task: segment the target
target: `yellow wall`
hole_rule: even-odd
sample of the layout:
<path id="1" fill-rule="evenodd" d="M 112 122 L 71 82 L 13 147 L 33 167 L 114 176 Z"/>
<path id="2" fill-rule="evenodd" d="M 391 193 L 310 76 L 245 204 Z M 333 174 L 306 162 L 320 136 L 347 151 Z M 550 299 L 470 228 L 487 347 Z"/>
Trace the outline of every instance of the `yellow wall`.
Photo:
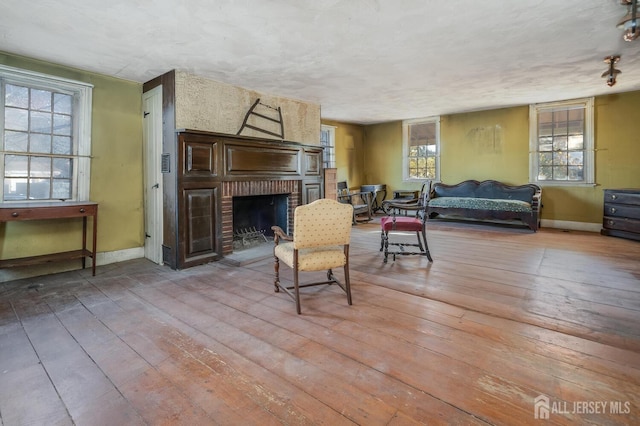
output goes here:
<path id="1" fill-rule="evenodd" d="M 141 98 L 142 88 L 140 84 L 21 57 L 0 52 L 0 64 L 85 82 L 93 84 L 92 143 L 91 177 L 90 199 L 99 203 L 98 253 L 143 247 L 144 243 L 143 188 Z M 78 249 L 81 242 L 81 220 L 18 222 L 0 224 L 0 258 L 24 257 L 56 251 Z M 66 269 L 77 269 L 81 262 L 76 261 L 48 267 L 50 272 Z M 10 270 L 2 270 L 2 276 L 11 275 Z"/>
<path id="2" fill-rule="evenodd" d="M 542 218 L 547 220 L 598 223 L 602 222 L 603 188 L 640 187 L 640 121 L 632 119 L 635 111 L 640 111 L 640 91 L 621 94 L 596 97 L 595 108 L 596 186 L 579 187 L 543 186 L 543 200 Z M 455 183 L 468 179 L 493 179 L 512 184 L 522 184 L 528 182 L 529 157 L 528 106 L 509 108 L 441 116 L 441 180 L 446 183 Z M 365 126 L 365 177 L 373 183 L 386 183 L 389 193 L 396 188 L 419 189 L 419 184 L 402 183 L 402 126 L 401 121 Z"/>
<path id="3" fill-rule="evenodd" d="M 365 173 L 367 169 L 365 165 L 365 148 L 364 137 L 363 127 L 358 125 L 325 120 L 321 123 L 335 127 L 335 147 L 337 175 L 337 182 L 346 181 L 351 189 L 359 188 L 362 184 L 367 184 Z"/>

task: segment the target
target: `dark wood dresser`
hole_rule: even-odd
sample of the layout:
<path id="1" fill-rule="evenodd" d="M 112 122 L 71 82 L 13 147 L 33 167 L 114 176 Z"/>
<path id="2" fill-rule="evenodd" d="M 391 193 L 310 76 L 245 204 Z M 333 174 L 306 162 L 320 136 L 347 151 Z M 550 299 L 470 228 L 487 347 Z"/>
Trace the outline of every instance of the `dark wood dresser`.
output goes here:
<path id="1" fill-rule="evenodd" d="M 640 189 L 604 189 L 604 207 L 603 228 L 600 234 L 611 236 L 626 238 L 640 241 Z"/>

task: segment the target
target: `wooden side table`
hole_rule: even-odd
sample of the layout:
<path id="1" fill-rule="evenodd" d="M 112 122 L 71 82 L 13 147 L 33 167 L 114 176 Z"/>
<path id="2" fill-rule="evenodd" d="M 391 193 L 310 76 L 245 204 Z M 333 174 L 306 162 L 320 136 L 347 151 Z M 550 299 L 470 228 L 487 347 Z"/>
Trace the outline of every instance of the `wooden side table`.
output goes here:
<path id="1" fill-rule="evenodd" d="M 387 193 L 386 184 L 374 184 L 370 185 L 362 185 L 360 189 L 361 192 L 368 192 L 372 193 L 372 213 L 378 212 L 376 211 L 382 210 L 381 203 L 385 200 Z M 379 197 L 379 194 L 382 194 L 382 197 Z M 378 198 L 381 198 L 379 202 Z"/>
<path id="2" fill-rule="evenodd" d="M 55 219 L 74 218 L 83 218 L 82 249 L 28 257 L 0 260 L 0 268 L 6 268 L 39 264 L 78 258 L 82 259 L 82 266 L 84 270 L 86 257 L 92 257 L 92 275 L 95 276 L 96 260 L 98 203 L 92 202 L 63 202 L 59 203 L 0 203 L 0 222 Z M 92 217 L 92 250 L 87 249 L 87 217 Z"/>

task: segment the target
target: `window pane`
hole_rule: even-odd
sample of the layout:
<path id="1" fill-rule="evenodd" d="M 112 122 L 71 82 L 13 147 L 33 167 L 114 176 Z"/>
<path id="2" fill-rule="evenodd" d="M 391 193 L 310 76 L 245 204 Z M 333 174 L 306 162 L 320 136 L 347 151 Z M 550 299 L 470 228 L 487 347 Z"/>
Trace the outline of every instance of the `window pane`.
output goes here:
<path id="1" fill-rule="evenodd" d="M 35 153 L 51 153 L 51 135 L 47 134 L 32 133 L 30 137 L 30 147 L 29 151 Z"/>
<path id="2" fill-rule="evenodd" d="M 544 153 L 539 153 L 538 156 L 538 161 L 540 166 L 549 166 L 553 164 L 553 153 L 551 152 L 546 152 Z"/>
<path id="3" fill-rule="evenodd" d="M 5 177 L 24 177 L 28 176 L 28 157 L 20 155 L 5 155 L 5 162 L 4 167 Z"/>
<path id="4" fill-rule="evenodd" d="M 554 152 L 553 155 L 553 165 L 567 165 L 568 163 L 568 159 L 567 152 L 559 151 L 561 152 Z M 555 175 L 555 170 L 554 173 Z"/>
<path id="5" fill-rule="evenodd" d="M 575 166 L 581 166 L 584 164 L 583 157 L 584 159 L 584 154 L 581 150 L 577 152 L 569 152 L 568 155 L 568 164 Z"/>
<path id="6" fill-rule="evenodd" d="M 51 111 L 51 101 L 52 95 L 51 91 L 31 89 L 31 104 L 30 108 L 33 110 L 44 111 Z"/>
<path id="7" fill-rule="evenodd" d="M 47 179 L 29 179 L 29 199 L 50 199 L 50 181 Z"/>
<path id="8" fill-rule="evenodd" d="M 31 111 L 30 116 L 31 120 L 29 128 L 30 132 L 51 133 L 52 118 L 50 113 Z"/>
<path id="9" fill-rule="evenodd" d="M 66 136 L 53 136 L 53 147 L 52 152 L 55 154 L 69 155 L 72 154 L 72 149 L 71 138 Z"/>
<path id="10" fill-rule="evenodd" d="M 4 178 L 4 201 L 8 201 L 27 200 L 27 186 L 26 179 L 22 178 Z"/>
<path id="11" fill-rule="evenodd" d="M 561 110 L 559 111 L 554 111 L 553 115 L 554 127 L 554 135 L 566 135 L 568 130 L 567 126 L 568 116 L 568 110 Z"/>
<path id="12" fill-rule="evenodd" d="M 71 168 L 72 160 L 65 158 L 53 158 L 53 178 L 71 178 Z"/>
<path id="13" fill-rule="evenodd" d="M 584 132 L 584 121 L 580 120 L 582 121 L 570 121 L 568 124 L 568 134 L 573 135 L 579 134 L 583 134 Z"/>
<path id="14" fill-rule="evenodd" d="M 51 176 L 51 158 L 47 157 L 31 157 L 29 177 L 50 178 Z"/>
<path id="15" fill-rule="evenodd" d="M 70 179 L 55 179 L 52 183 L 52 198 L 57 199 L 63 199 L 65 200 L 71 198 L 71 183 Z"/>
<path id="16" fill-rule="evenodd" d="M 544 138 L 539 138 L 538 143 L 538 150 L 541 151 L 552 151 L 553 149 L 553 138 L 551 137 L 542 137 Z"/>
<path id="17" fill-rule="evenodd" d="M 568 149 L 571 150 L 583 150 L 584 148 L 584 137 L 581 133 L 580 135 L 575 135 L 569 136 L 568 141 Z"/>
<path id="18" fill-rule="evenodd" d="M 565 166 L 554 166 L 553 169 L 553 179 L 556 180 L 567 180 L 568 177 L 567 172 L 567 167 Z"/>
<path id="19" fill-rule="evenodd" d="M 6 151 L 10 151 L 27 152 L 28 146 L 28 140 L 27 133 L 23 132 L 5 131 L 5 141 L 4 148 Z"/>
<path id="20" fill-rule="evenodd" d="M 568 174 L 569 172 L 568 179 L 571 180 L 580 181 L 584 179 L 583 168 L 584 167 L 569 166 L 568 169 Z"/>
<path id="21" fill-rule="evenodd" d="M 553 149 L 554 151 L 559 150 L 567 150 L 568 140 L 569 139 L 565 136 L 561 136 L 557 137 L 554 137 L 553 142 Z"/>
<path id="22" fill-rule="evenodd" d="M 29 103 L 28 100 L 29 93 L 28 88 L 9 84 L 6 84 L 5 89 L 5 105 L 7 106 L 23 108 L 28 108 Z"/>
<path id="23" fill-rule="evenodd" d="M 5 127 L 6 129 L 26 131 L 28 130 L 29 124 L 28 110 L 25 110 L 7 107 L 5 110 Z"/>
<path id="24" fill-rule="evenodd" d="M 538 136 L 543 137 L 551 136 L 553 133 L 553 116 L 552 112 L 540 112 L 538 115 Z"/>
<path id="25" fill-rule="evenodd" d="M 53 112 L 70 115 L 72 114 L 72 96 L 66 94 L 56 93 L 54 95 L 54 105 Z"/>
<path id="26" fill-rule="evenodd" d="M 55 114 L 53 115 L 54 123 L 53 133 L 60 135 L 71 135 L 71 117 L 67 115 Z"/>
<path id="27" fill-rule="evenodd" d="M 539 171 L 538 180 L 552 180 L 553 178 L 552 166 L 540 166 Z"/>

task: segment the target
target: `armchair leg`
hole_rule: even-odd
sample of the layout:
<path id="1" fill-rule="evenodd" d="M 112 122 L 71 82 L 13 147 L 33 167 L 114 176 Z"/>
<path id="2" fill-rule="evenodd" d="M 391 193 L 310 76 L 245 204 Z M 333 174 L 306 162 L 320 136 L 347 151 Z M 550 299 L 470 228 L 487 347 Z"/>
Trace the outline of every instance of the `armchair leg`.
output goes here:
<path id="1" fill-rule="evenodd" d="M 280 288 L 279 271 L 279 258 L 276 256 L 274 256 L 274 270 L 275 274 L 274 285 L 274 290 L 275 292 L 279 292 Z"/>
<path id="2" fill-rule="evenodd" d="M 297 267 L 294 273 L 294 292 L 296 305 L 296 309 L 298 314 L 301 314 L 300 293 L 299 292 L 299 280 Z"/>
<path id="3" fill-rule="evenodd" d="M 348 246 L 345 248 L 346 262 L 344 266 L 344 270 L 345 290 L 347 297 L 348 305 L 352 305 L 352 300 L 350 283 L 349 268 L 349 261 L 348 250 L 349 250 Z"/>

